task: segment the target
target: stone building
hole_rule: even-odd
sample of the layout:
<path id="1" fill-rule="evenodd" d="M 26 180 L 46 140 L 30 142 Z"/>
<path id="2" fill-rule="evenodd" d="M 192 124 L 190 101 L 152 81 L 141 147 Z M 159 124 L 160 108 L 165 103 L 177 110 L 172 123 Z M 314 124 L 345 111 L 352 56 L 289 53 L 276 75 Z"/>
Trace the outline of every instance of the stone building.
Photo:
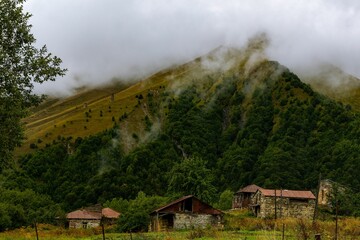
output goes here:
<path id="1" fill-rule="evenodd" d="M 258 189 L 260 189 L 262 188 L 254 184 L 252 184 L 240 189 L 234 194 L 232 204 L 232 209 L 235 209 L 248 208 L 252 198 Z"/>
<path id="2" fill-rule="evenodd" d="M 110 208 L 92 207 L 90 208 L 77 210 L 72 212 L 68 213 L 66 217 L 68 221 L 69 225 L 69 228 L 84 228 L 84 229 L 96 227 L 100 226 L 102 224 L 110 225 L 116 223 L 116 219 L 117 220 L 121 214 Z"/>
<path id="3" fill-rule="evenodd" d="M 280 190 L 268 189 L 263 189 L 261 188 L 257 190 L 252 199 L 250 206 L 252 210 L 257 217 L 266 218 L 279 218 L 284 217 L 307 218 L 312 218 L 314 213 L 315 207 L 315 203 L 316 199 L 314 195 L 311 191 Z"/>
<path id="4" fill-rule="evenodd" d="M 189 196 L 185 196 L 155 210 L 150 214 L 151 220 L 149 227 L 149 231 L 165 231 L 173 229 L 177 230 L 179 229 L 200 228 L 204 228 L 208 226 L 217 226 L 221 225 L 223 216 L 223 212 L 222 212 L 203 202 L 194 196 L 190 194 Z"/>
<path id="5" fill-rule="evenodd" d="M 320 183 L 318 197 L 318 202 L 319 206 L 329 206 L 331 201 L 330 200 L 331 192 L 333 188 L 333 183 L 331 180 L 325 179 L 326 180 L 321 180 Z"/>
<path id="6" fill-rule="evenodd" d="M 338 194 L 343 194 L 347 191 L 346 187 L 340 184 L 329 179 L 324 179 L 320 181 L 318 199 L 318 205 L 321 207 L 325 207 L 330 208 L 332 207 L 332 203 Z"/>

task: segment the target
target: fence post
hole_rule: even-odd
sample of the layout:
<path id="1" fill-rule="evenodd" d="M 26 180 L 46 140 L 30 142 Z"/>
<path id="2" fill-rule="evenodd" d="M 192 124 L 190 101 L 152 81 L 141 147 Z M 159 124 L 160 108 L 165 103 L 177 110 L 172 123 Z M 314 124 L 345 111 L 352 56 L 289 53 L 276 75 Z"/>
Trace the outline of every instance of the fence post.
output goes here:
<path id="1" fill-rule="evenodd" d="M 104 228 L 104 224 L 102 222 L 101 227 L 102 225 L 102 230 L 103 240 L 105 240 L 105 233 Z"/>
<path id="2" fill-rule="evenodd" d="M 38 235 L 38 233 L 36 221 L 35 219 L 34 223 L 36 234 L 36 239 L 39 240 Z"/>

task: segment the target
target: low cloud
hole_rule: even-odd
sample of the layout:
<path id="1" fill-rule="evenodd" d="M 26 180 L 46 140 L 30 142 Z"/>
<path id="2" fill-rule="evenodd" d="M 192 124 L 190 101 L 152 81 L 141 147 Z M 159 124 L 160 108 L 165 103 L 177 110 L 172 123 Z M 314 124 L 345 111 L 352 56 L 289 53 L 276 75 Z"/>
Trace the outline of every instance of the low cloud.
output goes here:
<path id="1" fill-rule="evenodd" d="M 232 0 L 222 1 L 210 0 L 180 1 L 170 0 L 129 1 L 107 0 L 103 1 L 91 0 L 28 0 L 25 5 L 25 10 L 33 14 L 31 19 L 32 29 L 39 46 L 46 44 L 51 52 L 63 59 L 63 66 L 69 69 L 68 75 L 56 81 L 35 86 L 37 92 L 69 94 L 73 88 L 84 85 L 98 85 L 109 81 L 115 77 L 127 81 L 144 76 L 168 66 L 185 62 L 204 54 L 221 45 L 236 47 L 243 47 L 249 38 L 261 32 L 265 32 L 271 40 L 266 52 L 270 59 L 276 60 L 297 73 L 305 72 L 316 65 L 326 63 L 338 66 L 350 74 L 360 77 L 360 46 L 358 42 L 360 36 L 360 2 L 355 0 L 338 1 L 334 0 Z"/>

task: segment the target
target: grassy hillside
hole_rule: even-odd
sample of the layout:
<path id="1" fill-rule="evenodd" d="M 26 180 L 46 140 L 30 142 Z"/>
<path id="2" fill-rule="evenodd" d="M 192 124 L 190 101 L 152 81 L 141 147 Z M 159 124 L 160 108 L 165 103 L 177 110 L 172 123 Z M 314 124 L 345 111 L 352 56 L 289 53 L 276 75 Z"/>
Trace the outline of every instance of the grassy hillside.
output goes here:
<path id="1" fill-rule="evenodd" d="M 41 148 L 57 140 L 64 139 L 74 139 L 96 134 L 106 129 L 112 128 L 115 124 L 119 125 L 122 130 L 123 140 L 125 150 L 129 151 L 139 144 L 139 140 L 136 136 L 142 139 L 146 139 L 149 134 L 145 131 L 147 125 L 143 123 L 146 115 L 158 127 L 161 125 L 167 112 L 166 107 L 167 101 L 180 93 L 183 89 L 192 84 L 196 83 L 197 79 L 203 79 L 205 75 L 210 75 L 224 66 L 220 66 L 226 58 L 231 59 L 238 51 L 234 49 L 219 48 L 202 58 L 198 58 L 193 61 L 186 64 L 166 69 L 136 83 L 123 84 L 121 83 L 114 83 L 108 86 L 91 89 L 84 89 L 79 93 L 67 98 L 50 98 L 38 107 L 31 110 L 31 115 L 24 120 L 26 138 L 24 144 L 16 151 L 17 155 L 29 152 L 35 148 Z M 169 90 L 166 96 L 162 96 L 165 90 Z M 154 106 L 149 106 L 149 95 L 151 98 L 151 104 Z M 168 97 L 169 93 L 174 96 Z M 211 80 L 209 84 L 214 84 Z"/>
<path id="2" fill-rule="evenodd" d="M 60 138 L 73 138 L 89 136 L 113 127 L 115 123 L 119 123 L 119 119 L 126 114 L 128 117 L 122 125 L 126 126 L 131 132 L 136 126 L 136 122 L 143 117 L 145 108 L 138 108 L 139 105 L 137 95 L 142 95 L 146 99 L 148 91 L 155 90 L 160 92 L 167 83 L 164 79 L 158 76 L 159 74 L 132 85 L 114 84 L 106 87 L 87 90 L 65 99 L 48 99 L 40 106 L 32 110 L 32 114 L 24 120 L 26 132 L 26 140 L 23 146 L 19 151 L 26 152 L 30 150 L 30 143 L 36 144 L 40 148 Z"/>

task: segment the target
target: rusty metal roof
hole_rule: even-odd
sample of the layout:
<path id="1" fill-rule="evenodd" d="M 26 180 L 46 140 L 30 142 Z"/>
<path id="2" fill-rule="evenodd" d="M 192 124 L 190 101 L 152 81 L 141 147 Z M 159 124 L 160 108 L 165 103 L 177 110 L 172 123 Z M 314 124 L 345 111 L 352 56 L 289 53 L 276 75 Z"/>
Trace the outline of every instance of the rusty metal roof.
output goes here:
<path id="1" fill-rule="evenodd" d="M 265 196 L 271 196 L 275 197 L 275 191 L 277 197 L 291 198 L 306 199 L 316 199 L 314 195 L 311 191 L 297 190 L 283 190 L 265 189 L 259 189 L 260 192 Z"/>
<path id="2" fill-rule="evenodd" d="M 80 219 L 95 220 L 99 220 L 103 217 L 108 218 L 118 218 L 120 215 L 121 214 L 117 212 L 110 208 L 105 208 L 100 211 L 102 212 L 88 210 L 86 209 L 77 210 L 69 213 L 66 216 L 67 219 Z"/>
<path id="3" fill-rule="evenodd" d="M 243 193 L 241 192 L 248 193 L 255 193 L 258 189 L 262 189 L 262 188 L 254 184 L 250 184 L 252 185 L 249 185 L 243 188 L 239 189 L 240 190 L 236 193 Z"/>
<path id="4" fill-rule="evenodd" d="M 120 214 L 120 213 L 110 208 L 104 208 L 103 207 L 102 212 L 103 217 L 108 218 L 119 218 Z"/>
<path id="5" fill-rule="evenodd" d="M 102 218 L 102 214 L 100 212 L 96 212 L 85 210 L 78 210 L 71 212 L 67 214 L 66 218 L 69 219 L 85 219 L 100 220 Z"/>

